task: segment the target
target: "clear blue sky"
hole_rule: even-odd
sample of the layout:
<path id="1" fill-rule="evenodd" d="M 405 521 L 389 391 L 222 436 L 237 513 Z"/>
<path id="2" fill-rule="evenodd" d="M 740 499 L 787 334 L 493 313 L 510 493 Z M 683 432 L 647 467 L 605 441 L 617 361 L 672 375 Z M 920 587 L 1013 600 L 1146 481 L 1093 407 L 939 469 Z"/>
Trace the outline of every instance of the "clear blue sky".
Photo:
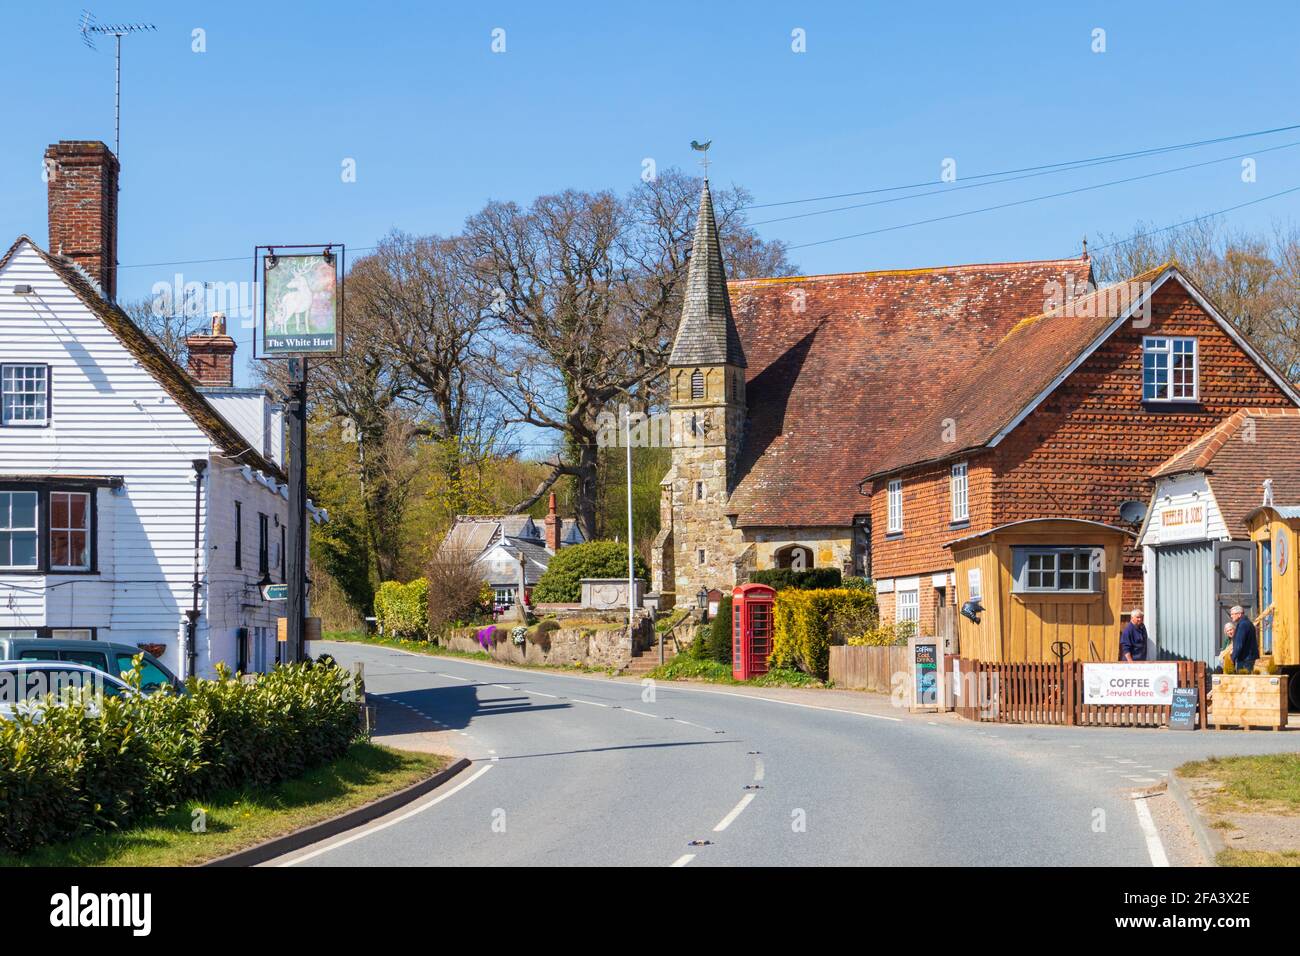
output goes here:
<path id="1" fill-rule="evenodd" d="M 957 186 L 975 174 L 1172 144 L 1300 122 L 1299 5 L 1292 2 L 1212 3 L 590 3 L 177 3 L 84 1 L 101 21 L 152 21 L 158 31 L 125 40 L 119 298 L 138 298 L 179 270 L 187 281 L 248 280 L 254 244 L 332 241 L 365 248 L 391 229 L 448 233 L 490 198 L 521 200 L 566 187 L 630 189 L 648 156 L 662 166 L 694 164 L 688 141 L 712 138 L 713 180 L 744 184 L 761 204 L 938 179 L 944 158 L 957 160 Z M 1240 160 L 1048 201 L 794 251 L 791 258 L 807 273 L 1075 255 L 1083 235 L 1129 231 L 1137 220 L 1166 224 L 1300 185 L 1300 147 L 1259 154 L 1255 183 L 1242 183 Z M 113 39 L 86 50 L 76 30 L 83 3 L 11 4 L 0 27 L 0 53 L 6 96 L 0 150 L 0 243 L 21 232 L 47 238 L 42 147 L 61 138 L 113 138 Z M 1297 132 L 760 227 L 766 235 L 796 245 L 1298 141 Z M 1300 192 L 1232 213 L 1231 224 L 1256 228 L 1300 217 Z M 838 202 L 753 211 L 755 220 L 807 211 Z M 806 30 L 806 53 L 791 52 L 791 30 Z M 506 53 L 491 52 L 493 28 L 505 29 Z M 191 52 L 193 29 L 206 30 L 206 53 Z M 345 158 L 356 159 L 357 182 L 340 180 Z M 245 360 L 251 352 L 251 330 L 235 328 Z M 1106 53 L 1092 52 L 1094 28 L 1105 29 Z M 239 256 L 239 262 L 149 264 Z"/>

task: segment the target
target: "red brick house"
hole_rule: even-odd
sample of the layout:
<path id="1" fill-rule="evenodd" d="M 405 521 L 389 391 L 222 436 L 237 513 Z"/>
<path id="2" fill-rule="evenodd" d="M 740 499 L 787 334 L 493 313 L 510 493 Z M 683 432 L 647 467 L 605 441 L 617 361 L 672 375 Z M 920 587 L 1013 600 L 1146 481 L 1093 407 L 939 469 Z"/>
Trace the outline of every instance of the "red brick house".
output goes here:
<path id="1" fill-rule="evenodd" d="M 883 619 L 918 618 L 923 631 L 935 627 L 937 607 L 966 601 L 966 582 L 956 579 L 951 551 L 944 545 L 1020 522 L 1067 518 L 1136 532 L 1119 514 L 1123 503 L 1150 501 L 1149 477 L 1155 468 L 1239 409 L 1300 406 L 1296 390 L 1214 306 L 1177 264 L 1170 263 L 1124 283 L 1071 299 L 1058 296 L 1049 312 L 1022 320 L 994 336 L 955 337 L 949 346 L 980 353 L 955 383 L 913 382 L 921 413 L 909 423 L 897 416 L 893 439 L 875 450 L 862 490 L 871 494 L 872 571 L 877 582 Z M 1037 591 L 1059 580 L 1071 580 L 1069 548 L 1043 549 L 1032 568 Z M 1125 548 L 1121 567 L 1123 607 L 1141 606 L 1143 598 L 1142 553 L 1134 544 Z"/>

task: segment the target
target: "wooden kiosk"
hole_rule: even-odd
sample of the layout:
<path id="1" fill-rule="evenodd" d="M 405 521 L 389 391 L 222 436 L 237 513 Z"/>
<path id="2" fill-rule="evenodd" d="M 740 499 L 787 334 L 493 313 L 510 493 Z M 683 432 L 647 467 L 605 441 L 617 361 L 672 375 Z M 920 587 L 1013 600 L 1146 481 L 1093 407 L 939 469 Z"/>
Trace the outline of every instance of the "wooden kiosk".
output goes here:
<path id="1" fill-rule="evenodd" d="M 1297 570 L 1297 547 L 1300 543 L 1300 506 L 1268 506 L 1257 508 L 1246 519 L 1255 556 L 1260 613 L 1256 623 L 1261 655 L 1255 670 L 1260 672 L 1286 675 L 1291 708 L 1300 709 L 1300 630 L 1300 574 Z"/>
<path id="2" fill-rule="evenodd" d="M 961 657 L 991 662 L 1056 662 L 1053 644 L 1066 644 L 1064 661 L 1117 661 L 1121 623 L 1123 552 L 1135 537 L 1129 531 L 1098 522 L 1076 519 L 1050 518 L 1014 522 L 948 543 L 954 557 L 958 608 L 973 600 L 984 607 L 978 624 L 963 614 L 958 617 Z"/>

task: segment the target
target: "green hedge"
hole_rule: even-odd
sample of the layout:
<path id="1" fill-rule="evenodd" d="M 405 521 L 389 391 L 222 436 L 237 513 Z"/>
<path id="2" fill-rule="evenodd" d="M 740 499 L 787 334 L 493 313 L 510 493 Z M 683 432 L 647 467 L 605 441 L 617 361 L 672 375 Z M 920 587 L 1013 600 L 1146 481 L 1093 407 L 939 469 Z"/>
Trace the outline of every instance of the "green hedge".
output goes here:
<path id="1" fill-rule="evenodd" d="M 224 667 L 217 681 L 189 680 L 188 694 L 158 693 L 151 696 L 106 697 L 92 702 L 87 693 L 29 715 L 0 721 L 0 845 L 14 852 L 103 830 L 118 829 L 166 812 L 182 802 L 228 788 L 262 786 L 300 775 L 307 769 L 342 755 L 361 732 L 359 690 L 349 672 L 330 663 L 283 666 L 247 682 L 231 677 Z"/>
<path id="2" fill-rule="evenodd" d="M 732 664 L 732 613 L 733 599 L 729 594 L 720 600 L 717 614 L 712 619 L 709 633 L 708 654 L 710 659 L 727 664 Z"/>
<path id="3" fill-rule="evenodd" d="M 875 591 L 843 588 L 817 590 L 786 589 L 778 592 L 775 600 L 773 650 L 768 660 L 773 667 L 794 667 L 823 681 L 827 678 L 830 645 L 836 620 L 857 617 L 866 620 L 876 615 Z"/>
<path id="4" fill-rule="evenodd" d="M 842 574 L 840 569 L 827 567 L 797 571 L 789 569 L 768 569 L 755 571 L 750 574 L 750 582 L 768 585 L 779 591 L 792 588 L 808 590 L 838 588 L 842 586 Z"/>
<path id="5" fill-rule="evenodd" d="M 424 578 L 417 578 L 406 584 L 393 581 L 383 582 L 376 591 L 374 606 L 378 629 L 384 636 L 408 639 L 428 639 L 428 581 Z"/>
<path id="6" fill-rule="evenodd" d="M 547 569 L 531 592 L 533 603 L 575 603 L 581 599 L 581 579 L 586 578 L 616 578 L 626 580 L 628 573 L 628 553 L 626 544 L 608 541 L 595 541 L 564 547 L 550 558 Z M 649 580 L 649 570 L 638 554 L 635 558 L 636 577 Z"/>

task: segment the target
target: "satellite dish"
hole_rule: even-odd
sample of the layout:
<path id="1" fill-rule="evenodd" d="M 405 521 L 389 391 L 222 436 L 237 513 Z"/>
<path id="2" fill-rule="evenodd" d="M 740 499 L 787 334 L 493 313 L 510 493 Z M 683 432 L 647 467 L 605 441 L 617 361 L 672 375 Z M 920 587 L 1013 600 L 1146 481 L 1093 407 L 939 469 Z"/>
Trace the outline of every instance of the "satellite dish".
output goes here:
<path id="1" fill-rule="evenodd" d="M 1145 519 L 1147 512 L 1147 507 L 1145 503 L 1137 500 L 1130 500 L 1122 503 L 1120 507 L 1120 517 L 1124 522 L 1135 525 L 1141 524 Z"/>

